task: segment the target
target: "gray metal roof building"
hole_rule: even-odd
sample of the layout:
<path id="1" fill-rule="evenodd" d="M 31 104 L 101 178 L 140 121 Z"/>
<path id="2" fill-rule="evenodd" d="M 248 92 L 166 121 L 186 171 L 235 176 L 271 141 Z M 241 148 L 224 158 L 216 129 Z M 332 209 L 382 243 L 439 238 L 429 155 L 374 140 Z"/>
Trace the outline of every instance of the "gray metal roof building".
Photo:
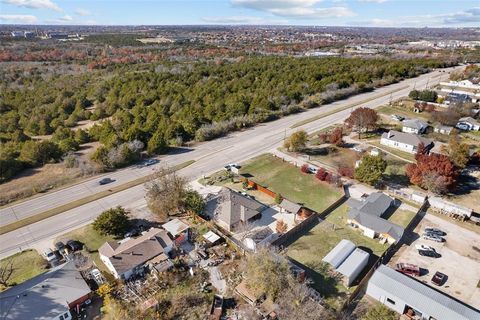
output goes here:
<path id="1" fill-rule="evenodd" d="M 417 316 L 421 316 L 421 319 L 450 320 L 480 320 L 480 312 L 412 278 L 383 265 L 381 265 L 375 272 L 369 281 L 366 293 L 373 298 L 379 301 L 391 309 L 401 314 L 403 314 L 410 310 L 414 311 Z"/>
<path id="2" fill-rule="evenodd" d="M 332 268 L 338 268 L 347 258 L 355 249 L 356 247 L 354 243 L 348 240 L 344 239 L 343 239 L 321 260 L 328 263 L 334 267 Z"/>
<path id="3" fill-rule="evenodd" d="M 342 264 L 338 267 L 336 271 L 342 274 L 345 278 L 345 282 L 347 286 L 351 286 L 351 285 L 357 277 L 362 271 L 368 263 L 369 258 L 369 254 L 361 249 L 357 248 L 350 254 Z"/>

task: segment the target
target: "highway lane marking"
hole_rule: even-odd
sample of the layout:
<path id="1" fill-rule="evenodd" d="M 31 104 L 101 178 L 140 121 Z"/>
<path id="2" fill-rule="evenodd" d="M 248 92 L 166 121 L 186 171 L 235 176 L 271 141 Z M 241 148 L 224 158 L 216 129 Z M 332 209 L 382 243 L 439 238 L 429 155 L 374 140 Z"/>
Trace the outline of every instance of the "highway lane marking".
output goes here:
<path id="1" fill-rule="evenodd" d="M 196 159 L 196 161 L 199 161 L 205 158 L 218 153 L 231 148 L 234 146 L 232 145 L 225 147 L 221 149 L 213 151 L 213 152 L 207 154 Z"/>

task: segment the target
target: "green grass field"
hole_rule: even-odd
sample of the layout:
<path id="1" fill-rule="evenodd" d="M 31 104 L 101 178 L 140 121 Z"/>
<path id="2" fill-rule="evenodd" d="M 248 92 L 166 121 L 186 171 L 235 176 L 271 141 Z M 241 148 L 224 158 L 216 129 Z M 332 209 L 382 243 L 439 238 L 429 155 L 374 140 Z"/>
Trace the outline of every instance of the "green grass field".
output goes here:
<path id="1" fill-rule="evenodd" d="M 379 256 L 388 248 L 388 244 L 385 245 L 376 240 L 368 238 L 358 231 L 346 226 L 346 215 L 349 209 L 347 205 L 343 204 L 327 216 L 326 220 L 320 223 L 305 234 L 301 236 L 293 243 L 287 247 L 287 255 L 317 272 L 319 275 L 312 277 L 315 283 L 315 287 L 326 299 L 327 303 L 333 307 L 336 307 L 341 304 L 342 296 L 347 295 L 355 289 L 355 285 L 347 289 L 341 282 L 331 278 L 322 261 L 322 260 L 343 238 L 351 241 L 357 246 L 365 250 L 374 255 Z"/>
<path id="2" fill-rule="evenodd" d="M 48 263 L 37 251 L 33 250 L 27 250 L 16 254 L 4 259 L 0 260 L 0 266 L 3 268 L 11 262 L 13 263 L 13 272 L 8 282 L 9 285 L 19 284 L 36 276 L 48 270 Z M 6 288 L 0 285 L 0 292 Z"/>
<path id="3" fill-rule="evenodd" d="M 98 248 L 104 243 L 115 239 L 111 236 L 105 236 L 101 235 L 94 230 L 92 225 L 90 224 L 74 230 L 59 237 L 54 241 L 61 241 L 65 242 L 68 240 L 78 240 L 84 244 L 84 251 L 89 254 L 99 269 L 107 273 L 110 273 L 99 257 Z"/>
<path id="4" fill-rule="evenodd" d="M 405 228 L 410 222 L 413 219 L 417 212 L 413 212 L 408 210 L 397 209 L 387 220 L 388 220 Z"/>
<path id="5" fill-rule="evenodd" d="M 277 193 L 279 193 L 285 198 L 295 202 L 300 203 L 320 213 L 326 209 L 343 195 L 343 190 L 318 180 L 311 174 L 302 173 L 299 168 L 270 154 L 265 154 L 251 160 L 244 164 L 241 169 L 241 173 L 250 178 L 257 183 Z"/>

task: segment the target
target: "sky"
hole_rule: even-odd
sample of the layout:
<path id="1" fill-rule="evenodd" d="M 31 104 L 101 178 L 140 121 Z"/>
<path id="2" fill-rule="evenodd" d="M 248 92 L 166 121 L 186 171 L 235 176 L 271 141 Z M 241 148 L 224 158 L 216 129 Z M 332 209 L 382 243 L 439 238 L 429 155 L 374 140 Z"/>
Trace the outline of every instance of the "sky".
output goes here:
<path id="1" fill-rule="evenodd" d="M 207 1 L 197 0 L 29 0 L 0 0 L 0 24 L 46 24 L 79 25 L 197 25 L 201 24 L 264 25 L 301 25 L 346 26 L 402 27 L 480 27 L 480 1 L 446 0 L 213 0 Z"/>

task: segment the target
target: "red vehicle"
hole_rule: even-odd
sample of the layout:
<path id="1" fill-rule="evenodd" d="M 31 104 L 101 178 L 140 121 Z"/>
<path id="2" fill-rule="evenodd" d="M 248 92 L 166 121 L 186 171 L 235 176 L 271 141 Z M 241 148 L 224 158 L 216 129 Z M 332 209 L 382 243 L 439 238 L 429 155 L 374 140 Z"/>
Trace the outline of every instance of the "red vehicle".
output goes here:
<path id="1" fill-rule="evenodd" d="M 396 266 L 396 270 L 404 274 L 411 276 L 420 276 L 420 268 L 417 266 L 412 264 L 402 263 L 398 263 Z"/>
<path id="2" fill-rule="evenodd" d="M 442 273 L 437 271 L 434 275 L 431 280 L 433 283 L 439 286 L 441 286 L 445 281 L 447 277 L 446 275 Z"/>

